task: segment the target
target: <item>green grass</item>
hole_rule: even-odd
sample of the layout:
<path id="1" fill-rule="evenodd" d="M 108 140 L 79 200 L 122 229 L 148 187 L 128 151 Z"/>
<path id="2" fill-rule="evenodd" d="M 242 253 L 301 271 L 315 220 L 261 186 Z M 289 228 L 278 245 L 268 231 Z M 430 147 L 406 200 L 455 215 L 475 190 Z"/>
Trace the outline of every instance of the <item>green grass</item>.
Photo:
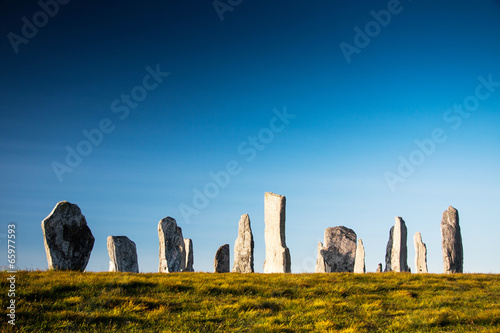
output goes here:
<path id="1" fill-rule="evenodd" d="M 392 273 L 376 274 L 221 274 L 195 273 L 159 274 L 91 273 L 45 271 L 25 272 L 16 273 L 17 285 L 16 331 L 23 332 L 142 332 L 338 332 L 418 332 L 500 332 L 500 275 L 474 275 L 470 274 L 448 275 Z M 0 287 L 4 294 L 0 299 L 5 314 L 8 300 L 7 293 L 8 288 L 7 273 L 1 273 Z M 4 314 L 0 327 L 2 332 L 13 331 Z"/>

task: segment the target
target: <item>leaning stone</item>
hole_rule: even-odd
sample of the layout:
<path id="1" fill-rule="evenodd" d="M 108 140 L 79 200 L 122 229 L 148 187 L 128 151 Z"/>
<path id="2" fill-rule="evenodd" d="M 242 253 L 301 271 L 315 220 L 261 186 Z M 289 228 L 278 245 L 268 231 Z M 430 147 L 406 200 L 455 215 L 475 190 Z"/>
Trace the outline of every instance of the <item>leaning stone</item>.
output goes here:
<path id="1" fill-rule="evenodd" d="M 40 223 L 43 231 L 44 243 L 49 269 L 54 270 L 65 270 L 84 271 L 88 263 L 95 240 L 79 207 L 66 201 L 58 202 L 49 215 Z"/>
<path id="2" fill-rule="evenodd" d="M 136 244 L 127 237 L 125 236 L 107 236 L 107 245 L 108 253 L 110 258 L 109 267 L 109 272 L 126 272 L 137 273 L 139 272 L 137 255 Z"/>
<path id="3" fill-rule="evenodd" d="M 335 272 L 353 272 L 354 270 L 356 247 L 356 241 L 357 237 L 355 232 L 351 229 L 341 226 L 337 227 L 329 228 L 325 229 L 324 242 L 325 246 L 321 246 L 321 243 L 318 244 L 318 257 L 316 266 L 317 272 L 321 272 L 323 265 L 326 273 Z"/>
<path id="4" fill-rule="evenodd" d="M 214 272 L 217 273 L 226 273 L 230 272 L 230 259 L 229 244 L 225 244 L 218 249 L 215 256 L 214 263 Z"/>
<path id="5" fill-rule="evenodd" d="M 442 247 L 444 269 L 444 273 L 463 273 L 463 248 L 460 225 L 459 224 L 459 215 L 457 210 L 450 205 L 447 210 L 443 213 L 441 225 Z"/>
<path id="6" fill-rule="evenodd" d="M 245 214 L 240 217 L 238 232 L 238 237 L 235 242 L 234 261 L 233 272 L 244 273 L 254 273 L 254 243 L 253 236 L 251 228 L 250 221 L 248 214 Z"/>
<path id="7" fill-rule="evenodd" d="M 427 249 L 425 243 L 423 243 L 421 234 L 422 233 L 418 232 L 414 235 L 415 257 L 415 267 L 416 273 L 428 273 L 427 262 Z"/>
<path id="8" fill-rule="evenodd" d="M 395 217 L 395 225 L 391 229 L 389 242 L 387 246 L 386 259 L 386 271 L 401 272 L 407 272 L 409 271 L 407 263 L 407 229 L 404 220 L 400 217 Z"/>
<path id="9" fill-rule="evenodd" d="M 177 226 L 176 220 L 170 217 L 166 217 L 160 221 L 158 225 L 159 245 L 159 272 L 162 273 L 181 272 L 185 269 L 186 265 L 185 261 L 186 259 L 185 246 L 184 239 L 182 235 L 182 229 Z"/>
<path id="10" fill-rule="evenodd" d="M 365 260 L 365 253 L 364 246 L 362 240 L 363 239 L 358 239 L 358 241 L 356 249 L 355 262 L 354 269 L 354 273 L 366 273 Z"/>
<path id="11" fill-rule="evenodd" d="M 289 250 L 286 245 L 285 233 L 286 203 L 286 197 L 269 192 L 265 192 L 265 234 L 266 256 L 264 267 L 264 273 L 291 273 L 291 259 Z"/>
<path id="12" fill-rule="evenodd" d="M 184 239 L 185 248 L 186 254 L 186 260 L 185 258 L 186 263 L 185 270 L 183 271 L 190 272 L 194 272 L 194 267 L 193 269 L 194 261 L 193 243 L 191 239 Z"/>

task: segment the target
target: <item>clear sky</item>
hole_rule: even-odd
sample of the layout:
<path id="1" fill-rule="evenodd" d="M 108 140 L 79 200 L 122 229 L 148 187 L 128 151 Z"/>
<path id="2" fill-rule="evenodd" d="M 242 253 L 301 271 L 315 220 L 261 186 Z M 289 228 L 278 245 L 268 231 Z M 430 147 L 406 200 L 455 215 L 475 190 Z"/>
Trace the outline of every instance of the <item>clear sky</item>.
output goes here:
<path id="1" fill-rule="evenodd" d="M 167 216 L 175 217 L 185 237 L 193 239 L 196 271 L 212 271 L 216 248 L 228 242 L 232 258 L 240 215 L 249 213 L 255 241 L 255 270 L 262 273 L 265 256 L 264 231 L 264 192 L 271 191 L 287 197 L 286 241 L 292 257 L 292 273 L 313 272 L 318 244 L 326 228 L 342 225 L 353 229 L 365 244 L 367 271 L 374 271 L 383 258 L 394 216 L 402 216 L 408 227 L 408 263 L 414 269 L 413 235 L 419 231 L 427 245 L 429 272 L 442 273 L 440 223 L 442 214 L 450 204 L 459 210 L 464 248 L 464 272 L 500 273 L 500 218 L 497 207 L 500 199 L 500 0 L 463 1 L 283 1 L 140 1 L 127 2 L 77 1 L 43 2 L 2 0 L 0 11 L 0 150 L 0 242 L 6 247 L 7 223 L 18 223 L 18 267 L 25 269 L 47 269 L 40 223 L 60 200 L 78 203 L 96 240 L 87 270 L 107 271 L 109 259 L 105 243 L 108 235 L 126 235 L 137 244 L 140 272 L 155 272 L 158 268 L 158 221 Z M 6 265 L 6 254 L 0 264 Z"/>

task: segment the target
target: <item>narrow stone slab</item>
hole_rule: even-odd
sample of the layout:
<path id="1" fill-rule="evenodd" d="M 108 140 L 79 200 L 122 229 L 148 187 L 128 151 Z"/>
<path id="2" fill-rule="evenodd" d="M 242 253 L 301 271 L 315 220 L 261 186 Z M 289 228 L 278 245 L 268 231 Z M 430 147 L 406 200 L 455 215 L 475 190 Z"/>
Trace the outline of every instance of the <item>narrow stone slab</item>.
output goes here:
<path id="1" fill-rule="evenodd" d="M 443 257 L 443 263 L 444 273 L 463 273 L 463 248 L 460 225 L 459 224 L 459 215 L 457 210 L 450 205 L 447 210 L 443 214 L 441 224 L 442 247 Z"/>
<path id="2" fill-rule="evenodd" d="M 110 258 L 109 267 L 109 272 L 125 272 L 138 273 L 139 271 L 136 244 L 127 237 L 125 236 L 107 236 L 107 245 L 108 253 Z"/>
<path id="3" fill-rule="evenodd" d="M 385 264 L 385 268 L 384 272 L 391 272 L 392 270 L 392 262 L 391 255 L 392 257 L 393 240 L 394 226 L 392 226 L 390 230 L 389 239 L 386 248 Z"/>
<path id="4" fill-rule="evenodd" d="M 191 239 L 184 239 L 185 248 L 186 254 L 186 266 L 184 271 L 189 272 L 194 272 L 194 267 L 193 269 L 194 261 L 194 256 L 193 247 L 193 243 Z"/>
<path id="5" fill-rule="evenodd" d="M 233 272 L 244 273 L 254 273 L 254 242 L 250 222 L 249 214 L 245 214 L 240 217 L 238 232 L 238 236 L 235 242 L 234 259 Z"/>
<path id="6" fill-rule="evenodd" d="M 56 204 L 53 210 L 41 223 L 44 239 L 44 243 L 49 269 L 54 270 L 65 270 L 84 271 L 88 263 L 95 240 L 87 224 L 85 217 L 81 212 L 80 208 L 75 204 L 70 203 L 65 200 Z"/>
<path id="7" fill-rule="evenodd" d="M 230 272 L 230 253 L 229 244 L 225 244 L 218 249 L 215 256 L 214 263 L 214 272 L 217 273 L 226 273 Z"/>
<path id="8" fill-rule="evenodd" d="M 365 260 L 365 253 L 364 246 L 362 240 L 363 239 L 358 239 L 358 241 L 356 249 L 355 262 L 354 269 L 354 273 L 366 273 Z"/>
<path id="9" fill-rule="evenodd" d="M 376 273 L 381 273 L 383 272 L 383 268 L 382 263 L 379 263 L 377 269 L 376 268 Z"/>
<path id="10" fill-rule="evenodd" d="M 286 197 L 269 192 L 265 192 L 265 234 L 266 256 L 264 267 L 264 273 L 291 273 L 291 259 L 289 250 L 286 246 L 285 231 L 286 207 Z"/>
<path id="11" fill-rule="evenodd" d="M 415 267 L 416 273 L 428 273 L 427 262 L 427 251 L 426 244 L 423 243 L 421 234 L 422 233 L 418 232 L 414 235 L 415 257 Z"/>
<path id="12" fill-rule="evenodd" d="M 166 217 L 160 221 L 158 225 L 159 245 L 159 273 L 181 272 L 185 270 L 186 264 L 185 260 L 186 260 L 185 246 L 184 239 L 182 235 L 182 229 L 177 226 L 176 220 L 170 217 Z"/>
<path id="13" fill-rule="evenodd" d="M 385 271 L 402 272 L 410 272 L 407 263 L 407 229 L 404 220 L 400 217 L 395 217 L 395 225 L 391 229 L 390 234 L 390 238 L 387 246 L 386 259 L 386 267 Z"/>
<path id="14" fill-rule="evenodd" d="M 328 273 L 333 272 L 353 272 L 354 268 L 356 251 L 356 241 L 357 237 L 355 232 L 351 229 L 341 226 L 325 229 L 324 240 L 324 247 L 320 242 L 318 245 L 318 257 L 316 265 L 316 272 L 324 272 Z"/>

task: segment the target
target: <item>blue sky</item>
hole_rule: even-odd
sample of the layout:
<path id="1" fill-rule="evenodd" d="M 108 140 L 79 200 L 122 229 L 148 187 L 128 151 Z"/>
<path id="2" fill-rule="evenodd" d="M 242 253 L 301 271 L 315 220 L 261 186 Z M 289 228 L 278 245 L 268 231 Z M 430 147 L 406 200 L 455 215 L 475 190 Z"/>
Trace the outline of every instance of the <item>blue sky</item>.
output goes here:
<path id="1" fill-rule="evenodd" d="M 266 190 L 287 196 L 286 235 L 294 273 L 314 271 L 317 242 L 323 240 L 324 228 L 343 225 L 353 229 L 365 244 L 367 271 L 373 271 L 384 258 L 389 232 L 396 216 L 402 216 L 408 227 L 408 263 L 414 269 L 413 235 L 419 230 L 427 246 L 429 271 L 442 273 L 440 228 L 441 214 L 450 204 L 459 210 L 464 246 L 464 271 L 500 273 L 500 262 L 486 253 L 500 253 L 498 204 L 500 197 L 500 1 L 377 1 L 336 1 L 293 2 L 240 1 L 219 16 L 212 2 L 183 1 L 106 3 L 96 1 L 60 3 L 58 12 L 41 24 L 37 33 L 20 44 L 12 43 L 12 33 L 23 38 L 23 18 L 43 20 L 38 2 L 1 2 L 0 81 L 0 163 L 0 242 L 4 244 L 8 222 L 18 225 L 18 264 L 20 268 L 47 269 L 40 224 L 59 200 L 79 204 L 96 240 L 87 270 L 102 271 L 108 270 L 107 235 L 126 235 L 137 244 L 140 271 L 153 273 L 158 267 L 157 222 L 168 215 L 176 219 L 185 237 L 193 239 L 196 271 L 213 271 L 213 258 L 218 247 L 228 242 L 232 255 L 240 216 L 249 213 L 255 240 L 255 271 L 262 272 L 265 258 L 263 201 Z M 202 191 L 213 182 L 210 174 L 225 171 L 229 163 L 237 163 L 237 172 L 199 209 L 193 206 L 194 190 Z M 74 168 L 66 164 L 67 148 L 86 152 Z M 89 147 L 83 132 L 99 128 L 108 130 Z M 363 47 L 356 47 L 356 26 L 366 34 L 377 26 Z M 392 10 L 390 21 L 381 26 L 371 13 Z M 358 48 L 347 60 L 340 46 L 342 42 Z M 273 117 L 286 111 L 290 115 L 285 123 L 274 122 Z M 181 207 L 197 209 L 197 213 L 187 218 Z M 412 170 L 402 170 L 400 158 L 410 162 Z M 56 175 L 53 163 L 70 168 Z M 427 142 L 427 154 L 414 141 Z M 279 125 L 280 131 L 270 132 L 271 123 Z M 388 173 L 398 178 L 391 184 L 386 179 Z M 259 140 L 251 153 L 252 138 Z M 461 113 L 455 112 L 454 105 L 463 106 Z M 432 136 L 436 130 L 440 133 L 438 142 Z M 151 72 L 165 72 L 155 79 Z"/>

